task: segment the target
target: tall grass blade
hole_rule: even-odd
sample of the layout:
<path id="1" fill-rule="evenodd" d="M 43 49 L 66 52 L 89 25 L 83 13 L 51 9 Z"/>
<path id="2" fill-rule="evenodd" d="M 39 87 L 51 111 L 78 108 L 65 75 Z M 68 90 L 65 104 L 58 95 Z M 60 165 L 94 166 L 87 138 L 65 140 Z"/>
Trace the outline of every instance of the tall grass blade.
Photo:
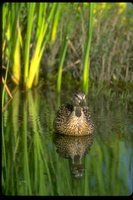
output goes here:
<path id="1" fill-rule="evenodd" d="M 20 81 L 21 64 L 20 59 L 20 43 L 18 35 L 18 30 L 19 29 L 15 28 L 19 26 L 19 17 L 21 9 L 21 5 L 20 3 L 14 4 L 16 3 L 11 3 L 11 10 L 9 10 L 9 13 L 11 16 L 9 23 L 10 35 L 9 41 L 11 42 L 12 46 L 10 50 L 11 61 L 12 65 L 12 76 L 11 76 L 13 81 L 18 85 L 19 85 Z M 9 5 L 10 7 L 10 4 Z"/>
<path id="2" fill-rule="evenodd" d="M 64 42 L 62 48 L 60 57 L 60 61 L 58 70 L 57 85 L 57 92 L 60 93 L 61 89 L 62 75 L 62 71 L 64 62 L 67 49 L 68 45 L 67 32 L 65 35 Z"/>
<path id="3" fill-rule="evenodd" d="M 73 31 L 73 21 L 69 21 L 71 20 L 69 17 L 69 13 L 68 11 L 67 16 L 68 18 L 66 22 L 65 30 L 62 30 L 61 28 L 61 34 L 60 32 L 61 40 L 61 44 L 63 39 L 63 45 L 62 43 L 60 51 L 59 64 L 58 71 L 57 80 L 57 84 L 56 89 L 57 93 L 60 93 L 61 89 L 62 77 L 63 65 L 64 63 L 67 50 L 69 37 L 70 36 L 72 31 Z M 67 10 L 68 9 L 72 8 L 70 6 L 72 5 L 68 4 L 67 6 L 68 6 Z M 62 28 L 64 28 L 63 25 Z M 63 33 L 64 31 L 64 35 Z"/>
<path id="4" fill-rule="evenodd" d="M 30 41 L 32 32 L 32 28 L 34 20 L 34 19 L 35 3 L 27 3 L 28 16 L 27 17 L 27 29 L 25 41 L 24 57 L 24 84 L 26 84 L 29 74 L 29 62 L 30 46 Z"/>
<path id="5" fill-rule="evenodd" d="M 5 93 L 6 87 L 7 77 L 9 69 L 9 60 L 7 66 L 6 70 L 4 83 L 2 93 L 2 107 L 3 109 L 5 98 Z"/>
<path id="6" fill-rule="evenodd" d="M 61 5 L 60 3 L 56 3 L 56 6 L 54 16 L 52 23 L 51 32 L 51 44 L 53 44 L 56 38 L 57 29 L 59 22 L 60 17 Z"/>
<path id="7" fill-rule="evenodd" d="M 42 56 L 42 54 L 44 50 L 44 43 L 47 41 L 43 41 L 46 36 L 47 39 L 46 34 L 46 32 L 48 28 L 49 22 L 50 24 L 51 19 L 53 16 L 54 11 L 56 7 L 56 4 L 54 4 L 51 8 L 47 19 L 45 23 L 45 14 L 43 10 L 43 14 L 42 12 L 41 5 L 40 6 L 40 11 L 42 14 L 42 22 L 39 32 L 38 38 L 35 50 L 31 60 L 30 67 L 29 75 L 27 83 L 27 88 L 31 88 L 35 77 L 36 73 L 39 69 L 40 60 Z M 45 7 L 45 4 L 44 5 Z"/>
<path id="8" fill-rule="evenodd" d="M 85 46 L 84 58 L 83 65 L 83 74 L 82 87 L 83 91 L 87 94 L 88 93 L 89 83 L 89 74 L 90 58 L 90 51 L 91 43 L 92 33 L 93 17 L 93 13 L 94 3 L 90 3 L 89 17 L 88 24 L 87 36 L 87 40 Z"/>
<path id="9" fill-rule="evenodd" d="M 17 38 L 16 45 L 14 51 L 14 58 L 13 59 L 14 61 L 12 71 L 13 69 L 13 75 L 11 76 L 13 81 L 17 84 L 15 85 L 19 85 L 20 81 L 20 74 L 21 70 L 20 72 L 21 67 L 20 60 L 20 44 L 18 36 Z"/>

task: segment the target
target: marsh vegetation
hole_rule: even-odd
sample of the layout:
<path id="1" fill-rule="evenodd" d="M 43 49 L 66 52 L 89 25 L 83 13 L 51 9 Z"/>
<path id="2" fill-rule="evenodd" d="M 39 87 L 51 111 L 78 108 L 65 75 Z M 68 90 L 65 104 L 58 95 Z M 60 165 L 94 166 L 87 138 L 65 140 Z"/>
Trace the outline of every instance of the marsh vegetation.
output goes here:
<path id="1" fill-rule="evenodd" d="M 99 196 L 130 195 L 133 191 L 133 113 L 133 33 L 133 17 L 132 4 L 120 3 L 3 3 L 2 16 L 3 20 L 2 27 L 2 192 L 7 195 L 42 195 L 49 196 L 63 195 L 78 196 Z M 90 108 L 95 127 L 94 132 L 94 137 L 89 150 L 82 160 L 82 164 L 85 168 L 85 172 L 82 178 L 78 180 L 72 177 L 70 160 L 60 155 L 55 144 L 53 137 L 53 122 L 56 111 L 61 103 L 71 99 L 72 92 L 80 88 L 87 94 L 87 103 Z"/>

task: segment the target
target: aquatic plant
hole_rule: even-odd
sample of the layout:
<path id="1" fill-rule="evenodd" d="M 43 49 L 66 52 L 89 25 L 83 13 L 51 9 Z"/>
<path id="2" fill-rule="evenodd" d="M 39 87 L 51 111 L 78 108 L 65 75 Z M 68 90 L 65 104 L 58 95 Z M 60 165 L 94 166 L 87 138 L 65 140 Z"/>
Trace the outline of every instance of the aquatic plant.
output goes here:
<path id="1" fill-rule="evenodd" d="M 116 84 L 120 81 L 132 81 L 133 76 L 131 67 L 132 63 L 132 48 L 133 44 L 132 25 L 132 15 L 126 15 L 126 3 L 44 3 L 4 3 L 3 5 L 2 48 L 2 59 L 3 78 L 6 90 L 9 88 L 6 80 L 12 81 L 17 85 L 26 90 L 43 83 L 44 84 L 48 81 L 56 86 L 56 91 L 60 93 L 64 77 L 69 75 L 74 82 L 78 82 L 80 86 L 86 94 L 89 92 L 89 86 L 92 81 L 110 81 Z M 70 84 L 68 80 L 66 84 Z"/>

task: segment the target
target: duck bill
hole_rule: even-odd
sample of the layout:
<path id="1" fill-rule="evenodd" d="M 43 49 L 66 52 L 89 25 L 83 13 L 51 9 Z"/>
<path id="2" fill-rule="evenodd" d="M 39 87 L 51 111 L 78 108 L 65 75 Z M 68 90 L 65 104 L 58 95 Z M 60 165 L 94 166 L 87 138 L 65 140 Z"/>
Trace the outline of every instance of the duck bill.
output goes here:
<path id="1" fill-rule="evenodd" d="M 82 102 L 81 100 L 80 106 L 82 107 L 86 106 L 86 103 L 84 99 Z"/>

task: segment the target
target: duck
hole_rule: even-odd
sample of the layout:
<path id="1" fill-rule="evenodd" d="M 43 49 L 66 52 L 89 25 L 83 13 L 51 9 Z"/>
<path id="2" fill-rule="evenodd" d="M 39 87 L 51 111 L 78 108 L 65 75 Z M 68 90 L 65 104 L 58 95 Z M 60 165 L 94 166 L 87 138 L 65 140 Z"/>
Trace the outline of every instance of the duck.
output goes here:
<path id="1" fill-rule="evenodd" d="M 85 94 L 80 90 L 78 90 L 73 93 L 72 101 L 71 102 L 67 102 L 61 105 L 56 114 L 54 121 L 54 126 L 55 132 L 63 135 L 80 136 L 89 135 L 93 133 L 94 128 L 94 124 L 92 120 L 90 110 L 86 103 L 86 101 Z"/>

